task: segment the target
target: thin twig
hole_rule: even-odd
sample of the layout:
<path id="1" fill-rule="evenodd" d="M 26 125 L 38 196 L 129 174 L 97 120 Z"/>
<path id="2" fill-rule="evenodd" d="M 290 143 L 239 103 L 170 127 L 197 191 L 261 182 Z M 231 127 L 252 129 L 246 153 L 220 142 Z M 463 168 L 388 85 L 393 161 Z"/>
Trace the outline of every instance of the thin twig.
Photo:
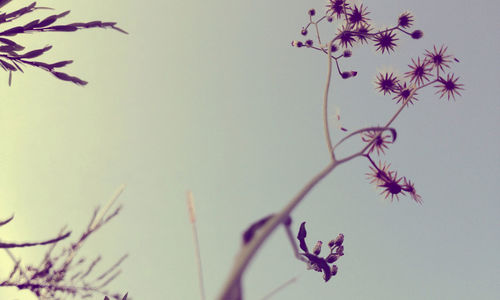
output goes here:
<path id="1" fill-rule="evenodd" d="M 276 288 L 274 289 L 262 298 L 261 299 L 261 300 L 265 300 L 269 299 L 277 293 L 289 285 L 296 282 L 297 280 L 303 273 L 300 274 L 295 276 L 285 282 Z"/>
<path id="2" fill-rule="evenodd" d="M 328 68 L 326 84 L 324 92 L 323 105 L 323 115 L 324 127 L 326 138 L 328 148 L 332 161 L 335 161 L 335 155 L 331 140 L 328 121 L 328 100 L 329 88 L 331 83 L 332 63 L 331 51 L 333 40 L 328 43 L 328 51 L 327 55 L 328 61 Z"/>
<path id="3" fill-rule="evenodd" d="M 188 190 L 187 195 L 187 203 L 191 226 L 192 224 L 193 241 L 194 239 L 196 258 L 196 262 L 198 270 L 198 279 L 201 297 L 202 300 L 206 300 L 205 295 L 203 275 L 200 250 L 196 222 L 196 217 L 195 212 L 192 192 Z"/>

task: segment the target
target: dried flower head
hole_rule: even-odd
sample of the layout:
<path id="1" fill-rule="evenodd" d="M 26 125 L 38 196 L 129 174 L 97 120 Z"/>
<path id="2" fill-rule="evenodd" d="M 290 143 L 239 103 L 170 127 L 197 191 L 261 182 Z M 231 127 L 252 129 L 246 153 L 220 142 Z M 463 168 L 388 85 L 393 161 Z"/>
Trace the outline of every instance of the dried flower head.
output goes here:
<path id="1" fill-rule="evenodd" d="M 363 23 L 358 26 L 355 31 L 355 35 L 359 41 L 360 42 L 363 44 L 363 43 L 367 42 L 367 38 L 370 34 L 370 32 L 372 29 L 369 24 L 365 23 Z"/>
<path id="2" fill-rule="evenodd" d="M 392 143 L 392 136 L 389 134 L 385 134 L 378 131 L 372 130 L 373 131 L 368 131 L 363 133 L 361 137 L 363 141 L 368 143 L 372 143 L 367 152 L 369 154 L 373 153 L 376 149 L 377 155 L 380 155 L 380 153 L 385 154 L 384 149 L 388 149 L 387 145 Z"/>
<path id="3" fill-rule="evenodd" d="M 346 13 L 346 9 L 349 8 L 349 4 L 347 4 L 345 0 L 329 0 L 329 3 L 326 5 L 327 9 L 327 15 L 329 12 L 332 16 L 336 15 L 337 18 L 341 18 L 342 15 Z"/>
<path id="4" fill-rule="evenodd" d="M 369 167 L 371 172 L 367 173 L 366 174 L 369 180 L 370 179 L 371 179 L 370 184 L 375 183 L 377 186 L 383 183 L 388 179 L 389 179 L 392 172 L 393 171 L 389 171 L 390 164 L 382 163 L 379 161 L 377 166 L 371 166 Z"/>
<path id="5" fill-rule="evenodd" d="M 429 80 L 428 76 L 432 76 L 430 72 L 433 68 L 429 66 L 429 61 L 424 59 L 425 60 L 420 61 L 420 57 L 418 57 L 416 62 L 412 57 L 412 65 L 407 65 L 410 67 L 411 71 L 405 73 L 405 78 L 410 78 L 410 82 L 414 82 L 418 85 L 422 85 L 424 82 Z"/>
<path id="6" fill-rule="evenodd" d="M 435 93 L 441 93 L 440 98 L 442 98 L 445 94 L 447 95 L 447 99 L 450 100 L 450 95 L 454 100 L 455 98 L 455 93 L 461 96 L 460 92 L 457 90 L 463 90 L 463 84 L 457 83 L 457 82 L 460 77 L 454 78 L 454 74 L 452 72 L 451 77 L 449 73 L 446 80 L 442 77 L 440 76 L 438 80 L 439 84 L 440 85 L 434 86 L 440 89 Z"/>
<path id="7" fill-rule="evenodd" d="M 406 177 L 404 177 L 402 189 L 410 194 L 411 198 L 416 202 L 421 205 L 423 201 L 422 202 L 421 196 L 417 194 L 413 183 L 411 181 L 406 179 Z"/>
<path id="8" fill-rule="evenodd" d="M 452 55 L 446 55 L 446 53 L 447 47 L 441 46 L 439 50 L 437 50 L 436 46 L 433 46 L 433 51 L 426 50 L 425 56 L 426 56 L 433 66 L 434 69 L 434 67 L 438 70 L 444 71 L 444 67 L 449 68 L 449 63 L 451 63 L 451 61 Z"/>
<path id="9" fill-rule="evenodd" d="M 398 88 L 397 84 L 399 82 L 396 76 L 392 73 L 387 72 L 384 74 L 380 73 L 377 75 L 375 84 L 379 91 L 384 93 L 384 95 L 388 93 L 389 95 L 393 92 L 397 92 Z"/>
<path id="10" fill-rule="evenodd" d="M 398 26 L 402 27 L 403 28 L 408 28 L 412 26 L 414 20 L 412 15 L 408 12 L 405 12 L 398 17 Z"/>
<path id="11" fill-rule="evenodd" d="M 352 45 L 355 41 L 355 39 L 352 31 L 349 30 L 348 26 L 344 25 L 342 25 L 342 26 L 339 30 L 337 37 L 339 40 L 340 45 L 345 48 L 350 47 L 352 47 Z"/>
<path id="12" fill-rule="evenodd" d="M 397 177 L 397 172 L 391 172 L 387 175 L 389 176 L 383 181 L 385 182 L 381 184 L 378 186 L 384 188 L 384 190 L 380 193 L 384 195 L 386 200 L 389 196 L 392 203 L 394 196 L 399 202 L 399 194 L 404 195 L 404 191 L 401 184 L 400 183 L 402 179 Z"/>
<path id="13" fill-rule="evenodd" d="M 394 48 L 396 45 L 395 41 L 397 41 L 396 34 L 393 30 L 385 30 L 387 31 L 382 31 L 382 32 L 375 35 L 374 40 L 377 42 L 373 45 L 377 47 L 376 51 L 381 50 L 382 54 L 387 51 L 387 53 L 390 53 L 390 50 L 394 52 Z"/>
<path id="14" fill-rule="evenodd" d="M 417 101 L 418 100 L 415 96 L 418 94 L 416 92 L 409 98 L 411 94 L 412 90 L 412 88 L 407 86 L 406 82 L 402 83 L 404 84 L 398 84 L 397 93 L 398 94 L 392 98 L 398 102 L 396 103 L 402 102 L 406 102 L 406 105 L 413 104 L 413 101 Z"/>
<path id="15" fill-rule="evenodd" d="M 355 4 L 354 3 L 354 7 L 350 9 L 350 11 L 348 14 L 348 22 L 355 26 L 362 24 L 366 24 L 369 19 L 369 18 L 365 17 L 370 13 L 366 11 L 366 7 L 365 6 L 364 8 L 362 3 L 359 7 Z"/>

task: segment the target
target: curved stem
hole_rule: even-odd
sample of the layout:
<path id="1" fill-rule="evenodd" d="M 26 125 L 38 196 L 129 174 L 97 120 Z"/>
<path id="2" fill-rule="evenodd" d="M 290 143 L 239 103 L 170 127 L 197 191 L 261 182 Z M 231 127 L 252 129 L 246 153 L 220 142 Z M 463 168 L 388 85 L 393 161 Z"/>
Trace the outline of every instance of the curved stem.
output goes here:
<path id="1" fill-rule="evenodd" d="M 387 130 L 391 130 L 393 137 L 393 142 L 395 139 L 395 135 L 396 137 L 395 131 L 396 133 L 395 129 L 386 127 L 366 127 L 368 128 L 363 128 L 355 131 L 351 133 L 343 138 L 338 142 L 336 144 L 333 148 L 333 151 L 345 141 L 351 137 L 358 134 L 368 131 L 378 131 L 382 132 Z"/>
<path id="2" fill-rule="evenodd" d="M 417 89 L 414 84 L 411 88 L 412 89 L 409 95 L 402 104 L 400 108 L 398 110 L 391 118 L 386 124 L 383 128 L 385 129 L 381 130 L 377 136 L 361 150 L 360 151 L 349 156 L 345 158 L 338 160 L 339 163 L 343 163 L 348 161 L 359 156 L 363 155 L 364 153 L 375 141 L 383 132 L 383 131 L 387 130 L 392 123 L 398 116 L 405 107 L 409 101 L 413 96 L 417 90 Z"/>
<path id="3" fill-rule="evenodd" d="M 331 45 L 335 39 L 328 44 L 328 75 L 324 98 L 324 117 L 325 133 L 327 138 L 327 142 L 332 159 L 330 163 L 310 180 L 288 204 L 277 214 L 272 217 L 261 229 L 257 231 L 252 239 L 246 244 L 242 248 L 237 256 L 234 264 L 229 276 L 222 289 L 221 293 L 217 299 L 226 300 L 241 299 L 241 280 L 244 272 L 257 251 L 276 228 L 287 220 L 290 214 L 295 208 L 305 197 L 310 191 L 339 165 L 362 155 L 375 141 L 378 136 L 389 127 L 401 112 L 413 96 L 417 89 L 413 84 L 412 89 L 409 95 L 398 110 L 386 124 L 377 136 L 360 151 L 342 159 L 338 160 L 335 157 L 329 133 L 326 109 L 327 107 L 328 93 L 331 76 Z"/>
<path id="4" fill-rule="evenodd" d="M 232 297 L 235 289 L 240 289 L 239 285 L 244 271 L 259 248 L 275 229 L 275 228 L 286 220 L 292 211 L 305 197 L 315 186 L 341 163 L 332 160 L 329 165 L 322 170 L 310 180 L 288 204 L 277 214 L 267 222 L 265 226 L 258 231 L 250 242 L 242 248 L 237 256 L 235 263 L 227 281 L 224 286 L 221 295 L 217 298 L 223 300 L 236 299 Z"/>
<path id="5" fill-rule="evenodd" d="M 331 82 L 332 64 L 331 52 L 331 48 L 333 41 L 330 41 L 327 46 L 328 46 L 328 52 L 327 56 L 328 60 L 328 68 L 326 84 L 324 92 L 323 103 L 323 115 L 324 127 L 326 138 L 328 148 L 332 161 L 335 161 L 335 156 L 334 151 L 331 140 L 328 121 L 328 99 L 329 87 Z"/>

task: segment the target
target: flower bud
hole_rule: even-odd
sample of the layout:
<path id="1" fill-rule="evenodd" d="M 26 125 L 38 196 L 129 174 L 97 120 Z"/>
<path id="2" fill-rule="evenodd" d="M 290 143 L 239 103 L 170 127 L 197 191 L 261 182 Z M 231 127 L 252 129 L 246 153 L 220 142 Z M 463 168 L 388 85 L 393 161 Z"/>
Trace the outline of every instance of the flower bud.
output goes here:
<path id="1" fill-rule="evenodd" d="M 340 256 L 343 256 L 344 254 L 344 246 L 341 245 L 337 247 L 336 250 L 336 254 Z"/>
<path id="2" fill-rule="evenodd" d="M 343 79 L 348 79 L 348 78 L 352 77 L 352 76 L 351 72 L 343 72 L 342 71 L 341 76 Z"/>
<path id="3" fill-rule="evenodd" d="M 311 47 L 313 44 L 313 40 L 309 40 L 311 39 L 307 40 L 306 40 L 305 44 L 307 45 L 305 46 Z"/>
<path id="4" fill-rule="evenodd" d="M 310 9 L 308 12 L 309 16 L 314 16 L 315 14 L 315 9 Z"/>
<path id="5" fill-rule="evenodd" d="M 411 37 L 414 39 L 419 39 L 423 36 L 423 32 L 420 30 L 416 30 L 411 33 Z"/>
<path id="6" fill-rule="evenodd" d="M 338 270 L 338 266 L 336 265 L 332 265 L 331 270 L 331 275 L 334 276 L 337 274 Z"/>
<path id="7" fill-rule="evenodd" d="M 301 32 L 302 35 L 305 36 L 309 33 L 308 32 L 307 29 L 302 29 Z"/>
<path id="8" fill-rule="evenodd" d="M 312 253 L 315 255 L 319 255 L 321 251 L 322 241 L 318 241 L 314 247 L 313 246 Z"/>
<path id="9" fill-rule="evenodd" d="M 339 256 L 339 255 L 332 253 L 328 255 L 326 259 L 327 263 L 329 263 L 329 264 L 334 262 L 338 260 Z"/>
<path id="10" fill-rule="evenodd" d="M 335 240 L 336 247 L 337 246 L 341 246 L 343 243 L 344 239 L 344 235 L 341 233 L 340 233 Z"/>

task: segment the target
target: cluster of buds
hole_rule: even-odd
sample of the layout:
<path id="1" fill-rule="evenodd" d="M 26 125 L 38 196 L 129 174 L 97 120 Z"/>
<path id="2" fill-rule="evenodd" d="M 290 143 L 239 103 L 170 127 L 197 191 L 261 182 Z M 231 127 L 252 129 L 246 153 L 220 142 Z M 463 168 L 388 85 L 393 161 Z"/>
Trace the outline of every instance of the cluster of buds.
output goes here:
<path id="1" fill-rule="evenodd" d="M 328 243 L 329 251 L 328 255 L 322 257 L 320 256 L 323 243 L 322 241 L 318 241 L 313 248 L 311 252 L 309 252 L 305 239 L 307 232 L 305 226 L 305 222 L 303 222 L 300 227 L 297 237 L 299 241 L 299 246 L 304 252 L 299 254 L 306 258 L 309 270 L 310 268 L 318 272 L 323 272 L 323 279 L 327 282 L 331 277 L 336 275 L 338 271 L 338 267 L 335 263 L 340 257 L 344 255 L 344 248 L 343 243 L 344 239 L 344 235 L 341 233 L 334 239 Z"/>
<path id="2" fill-rule="evenodd" d="M 397 44 L 398 39 L 396 34 L 401 33 L 407 35 L 414 39 L 419 39 L 423 36 L 423 32 L 419 30 L 408 31 L 413 24 L 415 18 L 408 12 L 402 13 L 397 19 L 397 24 L 391 27 L 374 30 L 369 18 L 367 17 L 370 13 L 367 11 L 367 7 L 362 4 L 350 3 L 355 1 L 341 0 L 329 0 L 323 15 L 318 15 L 315 9 L 310 9 L 308 12 L 309 22 L 301 29 L 300 34 L 307 39 L 303 41 L 296 40 L 292 42 L 292 46 L 299 48 L 305 47 L 320 51 L 326 54 L 330 53 L 331 57 L 335 61 L 339 75 L 344 79 L 350 78 L 356 76 L 357 72 L 353 71 L 348 72 L 342 71 L 339 64 L 339 60 L 343 58 L 348 58 L 352 56 L 352 46 L 372 43 L 375 48 L 383 54 L 393 52 Z M 326 43 L 322 43 L 318 25 L 324 21 L 336 24 L 337 33 Z M 315 38 L 307 38 L 310 28 L 313 28 L 315 32 Z M 339 54 L 335 54 L 341 47 L 343 51 Z"/>
<path id="3" fill-rule="evenodd" d="M 396 18 L 394 26 L 375 29 L 372 25 L 367 7 L 357 1 L 347 0 L 328 0 L 325 11 L 322 15 L 312 8 L 308 12 L 309 22 L 301 29 L 300 33 L 306 41 L 294 40 L 291 45 L 298 48 L 308 48 L 327 54 L 335 63 L 339 76 L 344 79 L 355 77 L 358 71 L 343 71 L 339 63 L 341 59 L 353 57 L 353 48 L 357 45 L 372 45 L 378 53 L 389 55 L 395 51 L 399 39 L 398 35 L 406 35 L 414 39 L 420 39 L 423 35 L 423 31 L 411 29 L 414 22 L 414 16 L 409 12 L 403 12 Z M 453 62 L 460 62 L 457 58 L 447 52 L 447 47 L 443 46 L 439 47 L 434 46 L 432 50 L 426 50 L 422 57 L 412 58 L 409 70 L 400 76 L 392 72 L 380 72 L 375 79 L 375 86 L 378 92 L 391 96 L 396 103 L 402 105 L 401 109 L 415 103 L 420 89 L 431 86 L 435 88 L 440 98 L 454 99 L 463 89 L 463 84 L 458 82 L 459 78 L 448 70 Z M 367 174 L 372 183 L 383 189 L 381 193 L 387 198 L 399 200 L 399 196 L 407 194 L 417 203 L 422 204 L 422 198 L 417 194 L 413 183 L 405 177 L 398 177 L 397 172 L 388 169 L 390 165 L 385 163 L 376 165 L 370 156 L 374 154 L 381 155 L 395 139 L 395 133 L 392 139 L 379 130 L 365 130 L 361 137 L 364 142 L 368 143 L 366 150 L 363 154 L 369 159 L 371 172 Z M 336 33 L 327 40 L 322 42 L 319 28 L 320 22 L 326 26 L 335 26 Z"/>

